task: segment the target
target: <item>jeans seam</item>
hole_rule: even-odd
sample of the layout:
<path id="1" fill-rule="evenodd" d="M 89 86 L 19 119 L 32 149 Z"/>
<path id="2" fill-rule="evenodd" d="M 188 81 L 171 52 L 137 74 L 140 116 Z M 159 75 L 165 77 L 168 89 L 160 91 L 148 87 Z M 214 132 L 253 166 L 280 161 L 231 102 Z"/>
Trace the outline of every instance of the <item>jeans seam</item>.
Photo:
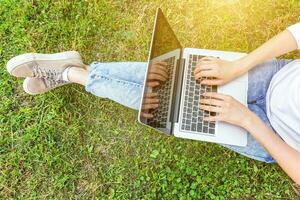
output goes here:
<path id="1" fill-rule="evenodd" d="M 103 75 L 97 75 L 98 79 L 100 76 L 100 78 L 114 81 L 127 85 L 133 85 L 133 86 L 142 88 L 143 86 L 143 85 L 133 82 L 123 80 L 115 78 L 113 78 Z"/>

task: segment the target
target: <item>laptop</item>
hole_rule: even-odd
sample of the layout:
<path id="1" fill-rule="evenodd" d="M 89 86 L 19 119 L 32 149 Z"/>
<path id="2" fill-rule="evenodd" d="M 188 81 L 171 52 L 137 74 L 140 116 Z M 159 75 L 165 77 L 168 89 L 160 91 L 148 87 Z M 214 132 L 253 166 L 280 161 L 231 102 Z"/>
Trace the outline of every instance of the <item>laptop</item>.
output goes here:
<path id="1" fill-rule="evenodd" d="M 199 107 L 204 92 L 214 92 L 231 95 L 240 102 L 247 106 L 248 74 L 242 76 L 223 86 L 214 86 L 202 85 L 195 79 L 193 71 L 201 58 L 210 56 L 219 58 L 224 60 L 233 61 L 246 55 L 243 53 L 193 48 L 183 48 L 160 8 L 158 8 L 156 15 L 154 29 L 150 49 L 148 64 L 145 79 L 143 92 L 138 119 L 140 123 L 151 127 L 166 134 L 181 138 L 211 142 L 225 144 L 240 146 L 247 146 L 247 132 L 242 128 L 223 122 L 212 122 L 204 121 L 202 118 L 217 114 L 201 110 Z M 168 70 L 168 79 L 156 87 L 150 87 L 148 83 L 151 81 L 149 75 L 151 68 L 156 62 L 164 62 Z M 159 106 L 154 109 L 147 109 L 142 105 L 145 105 L 145 96 L 150 93 L 157 93 L 159 98 Z M 145 112 L 153 116 L 150 118 L 145 116 Z"/>

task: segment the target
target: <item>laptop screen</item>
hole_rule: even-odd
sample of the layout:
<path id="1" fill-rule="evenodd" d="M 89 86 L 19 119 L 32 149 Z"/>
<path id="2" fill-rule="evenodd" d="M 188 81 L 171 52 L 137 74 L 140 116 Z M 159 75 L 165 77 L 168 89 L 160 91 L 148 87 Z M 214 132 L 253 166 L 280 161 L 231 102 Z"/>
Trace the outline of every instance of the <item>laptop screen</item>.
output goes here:
<path id="1" fill-rule="evenodd" d="M 182 47 L 165 17 L 160 9 L 157 10 L 155 25 L 151 43 L 149 60 L 145 83 L 143 98 L 139 114 L 139 121 L 147 125 L 164 132 L 170 135 L 172 123 L 170 122 L 172 111 L 172 99 L 175 80 L 177 62 L 180 58 L 181 51 Z"/>

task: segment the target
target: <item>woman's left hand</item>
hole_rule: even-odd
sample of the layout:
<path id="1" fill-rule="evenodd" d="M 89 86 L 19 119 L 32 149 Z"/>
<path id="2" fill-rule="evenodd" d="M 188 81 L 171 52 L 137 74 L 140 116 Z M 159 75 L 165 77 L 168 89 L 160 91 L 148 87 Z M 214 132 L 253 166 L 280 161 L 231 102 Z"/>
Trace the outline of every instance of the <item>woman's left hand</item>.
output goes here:
<path id="1" fill-rule="evenodd" d="M 242 104 L 232 97 L 227 95 L 216 93 L 206 93 L 202 95 L 207 98 L 200 99 L 200 109 L 202 109 L 211 112 L 215 112 L 216 114 L 215 116 L 211 116 L 204 119 L 204 120 L 209 121 L 222 121 L 235 125 L 245 128 L 249 120 L 252 113 L 247 107 Z"/>
<path id="2" fill-rule="evenodd" d="M 154 117 L 153 115 L 150 111 L 159 107 L 159 103 L 158 94 L 156 93 L 146 93 L 144 97 L 142 108 L 142 112 L 141 113 L 142 117 L 147 118 L 145 119 L 150 119 Z"/>

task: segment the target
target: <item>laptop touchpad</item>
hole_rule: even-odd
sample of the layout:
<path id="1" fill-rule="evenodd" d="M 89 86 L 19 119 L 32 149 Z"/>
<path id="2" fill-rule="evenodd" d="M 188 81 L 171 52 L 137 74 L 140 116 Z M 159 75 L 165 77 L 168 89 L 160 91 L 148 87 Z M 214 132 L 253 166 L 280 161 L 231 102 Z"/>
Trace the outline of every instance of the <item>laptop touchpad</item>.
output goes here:
<path id="1" fill-rule="evenodd" d="M 218 87 L 218 92 L 222 94 L 226 94 L 231 96 L 233 97 L 240 102 L 245 105 L 247 105 L 247 92 L 248 86 L 247 82 L 237 81 L 233 81 L 223 86 Z"/>

